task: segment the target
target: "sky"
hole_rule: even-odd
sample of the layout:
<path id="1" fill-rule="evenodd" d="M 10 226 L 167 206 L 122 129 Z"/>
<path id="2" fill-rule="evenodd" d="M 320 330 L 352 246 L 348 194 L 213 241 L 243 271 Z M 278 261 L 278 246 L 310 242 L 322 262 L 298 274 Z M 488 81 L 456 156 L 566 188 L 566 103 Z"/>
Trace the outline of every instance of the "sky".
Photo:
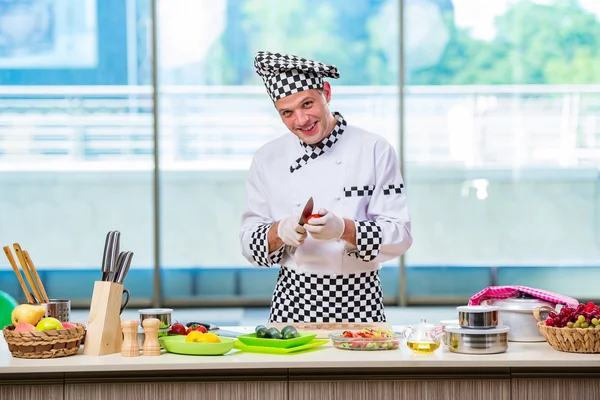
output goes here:
<path id="1" fill-rule="evenodd" d="M 473 37 L 478 39 L 487 40 L 492 40 L 495 34 L 493 26 L 494 18 L 498 15 L 502 15 L 510 5 L 519 1 L 517 0 L 452 0 L 455 8 L 455 22 L 458 27 L 465 28 L 469 28 Z M 579 0 L 582 7 L 596 14 L 600 20 L 600 0 Z M 534 2 L 543 4 L 552 3 L 552 0 L 533 0 Z"/>

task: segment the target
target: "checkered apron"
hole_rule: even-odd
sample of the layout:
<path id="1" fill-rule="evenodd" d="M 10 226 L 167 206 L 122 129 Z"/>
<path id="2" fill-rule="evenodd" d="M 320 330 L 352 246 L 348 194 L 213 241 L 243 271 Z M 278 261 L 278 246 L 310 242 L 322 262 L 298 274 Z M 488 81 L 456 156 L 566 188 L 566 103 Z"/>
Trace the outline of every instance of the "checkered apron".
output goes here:
<path id="1" fill-rule="evenodd" d="M 280 270 L 273 296 L 270 313 L 270 322 L 281 323 L 303 322 L 307 323 L 322 322 L 386 322 L 385 318 L 382 293 L 378 271 L 373 271 L 350 275 L 312 275 L 299 273 L 282 266 Z"/>

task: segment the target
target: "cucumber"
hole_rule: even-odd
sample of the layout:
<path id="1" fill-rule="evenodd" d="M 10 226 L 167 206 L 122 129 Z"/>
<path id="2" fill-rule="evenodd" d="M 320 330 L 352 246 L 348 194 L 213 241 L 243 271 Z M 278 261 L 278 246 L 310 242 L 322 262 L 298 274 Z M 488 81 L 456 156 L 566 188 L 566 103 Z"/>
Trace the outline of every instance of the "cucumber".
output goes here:
<path id="1" fill-rule="evenodd" d="M 273 327 L 268 329 L 268 333 L 270 338 L 275 339 L 282 339 L 283 337 L 283 336 L 280 331 Z"/>
<path id="2" fill-rule="evenodd" d="M 259 338 L 266 338 L 270 337 L 267 328 L 263 326 L 263 327 L 257 329 L 256 332 L 256 337 Z"/>
<path id="3" fill-rule="evenodd" d="M 299 336 L 297 330 L 293 327 L 285 327 L 282 331 L 283 339 L 291 339 L 296 338 Z M 288 328 L 290 329 L 285 329 Z"/>

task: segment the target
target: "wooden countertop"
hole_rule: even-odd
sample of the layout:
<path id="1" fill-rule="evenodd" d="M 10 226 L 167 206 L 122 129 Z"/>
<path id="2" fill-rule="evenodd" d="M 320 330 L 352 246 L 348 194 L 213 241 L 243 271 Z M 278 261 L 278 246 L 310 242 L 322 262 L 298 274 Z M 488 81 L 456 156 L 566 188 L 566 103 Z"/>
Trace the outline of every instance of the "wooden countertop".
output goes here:
<path id="1" fill-rule="evenodd" d="M 32 360 L 12 358 L 3 337 L 0 341 L 0 374 L 49 373 L 117 371 L 168 371 L 204 369 L 218 370 L 263 369 L 284 368 L 288 369 L 323 368 L 449 368 L 512 368 L 558 367 L 557 368 L 600 367 L 600 354 L 581 354 L 558 352 L 545 342 L 531 343 L 523 343 L 509 342 L 507 352 L 494 355 L 467 355 L 451 353 L 444 345 L 431 355 L 419 355 L 413 354 L 402 339 L 399 350 L 379 351 L 353 351 L 334 349 L 330 343 L 310 351 L 291 355 L 273 355 L 241 352 L 235 349 L 223 356 L 188 356 L 165 353 L 154 357 L 143 356 L 127 358 L 117 354 L 102 356 L 84 356 L 81 349 L 79 354 L 61 358 Z M 225 329 L 241 331 L 241 327 L 221 327 Z M 244 331 L 253 329 L 245 326 Z M 401 326 L 393 329 L 400 330 Z"/>

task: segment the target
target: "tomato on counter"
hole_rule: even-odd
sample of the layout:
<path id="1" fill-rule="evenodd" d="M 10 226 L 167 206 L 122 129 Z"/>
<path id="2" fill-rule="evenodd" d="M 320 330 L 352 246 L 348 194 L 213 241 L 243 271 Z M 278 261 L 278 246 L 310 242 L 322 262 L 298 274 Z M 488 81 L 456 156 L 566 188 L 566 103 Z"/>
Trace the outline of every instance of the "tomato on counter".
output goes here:
<path id="1" fill-rule="evenodd" d="M 168 332 L 168 334 L 173 335 L 186 335 L 187 331 L 186 327 L 182 324 L 180 323 L 176 323 L 172 325 Z"/>
<path id="2" fill-rule="evenodd" d="M 203 326 L 198 324 L 192 324 L 187 328 L 186 333 L 187 334 L 191 333 L 191 332 L 195 331 L 203 333 L 207 333 L 207 329 Z"/>

